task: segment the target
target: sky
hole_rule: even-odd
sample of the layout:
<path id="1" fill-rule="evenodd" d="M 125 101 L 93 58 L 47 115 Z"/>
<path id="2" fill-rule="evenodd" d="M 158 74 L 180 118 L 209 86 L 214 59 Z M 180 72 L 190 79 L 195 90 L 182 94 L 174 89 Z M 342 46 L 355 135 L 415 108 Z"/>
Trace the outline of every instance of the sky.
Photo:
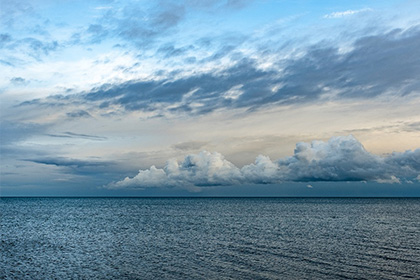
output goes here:
<path id="1" fill-rule="evenodd" d="M 100 1 L 0 0 L 0 196 L 420 196 L 420 6 L 417 1 L 314 1 L 260 0 Z"/>

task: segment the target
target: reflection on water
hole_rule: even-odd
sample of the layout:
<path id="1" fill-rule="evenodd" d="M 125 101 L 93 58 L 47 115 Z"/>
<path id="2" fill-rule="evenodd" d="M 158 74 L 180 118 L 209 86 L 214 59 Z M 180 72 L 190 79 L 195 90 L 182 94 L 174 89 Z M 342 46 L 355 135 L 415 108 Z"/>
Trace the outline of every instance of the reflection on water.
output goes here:
<path id="1" fill-rule="evenodd" d="M 1 219 L 0 278 L 11 279 L 66 279 L 70 278 L 97 279 L 337 279 L 343 278 L 374 279 L 388 279 L 417 278 L 420 274 L 420 199 L 371 199 L 267 198 L 261 199 L 231 198 L 1 198 L 0 203 Z"/>

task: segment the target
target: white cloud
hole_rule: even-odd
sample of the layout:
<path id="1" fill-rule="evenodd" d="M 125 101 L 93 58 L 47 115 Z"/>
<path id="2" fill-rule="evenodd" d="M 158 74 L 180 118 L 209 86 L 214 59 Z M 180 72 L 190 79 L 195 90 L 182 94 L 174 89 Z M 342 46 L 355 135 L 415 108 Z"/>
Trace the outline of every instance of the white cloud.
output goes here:
<path id="1" fill-rule="evenodd" d="M 361 143 L 352 136 L 334 137 L 327 142 L 319 141 L 312 141 L 312 143 L 297 143 L 293 156 L 278 161 L 278 165 L 287 167 L 288 171 L 287 176 L 287 181 L 351 181 L 374 180 L 378 175 L 382 165 L 383 159 L 368 152 L 364 148 Z"/>
<path id="2" fill-rule="evenodd" d="M 364 8 L 366 9 L 354 10 L 350 10 L 339 12 L 333 12 L 329 14 L 324 15 L 323 18 L 339 18 L 356 14 L 358 13 L 372 11 L 372 9 L 368 8 Z"/>
<path id="3" fill-rule="evenodd" d="M 241 169 L 241 173 L 244 178 L 247 182 L 258 183 L 264 183 L 262 184 L 271 183 L 278 183 L 285 179 L 284 175 L 288 173 L 288 169 L 277 164 L 271 161 L 268 156 L 259 155 L 256 159 L 255 163 L 245 166 Z"/>
<path id="4" fill-rule="evenodd" d="M 186 156 L 181 163 L 174 159 L 169 160 L 162 169 L 153 166 L 147 170 L 142 170 L 133 178 L 128 177 L 123 180 L 109 184 L 107 188 L 138 188 L 161 187 L 174 187 L 190 189 L 196 187 L 247 184 L 273 184 L 285 182 L 341 181 L 373 181 L 381 183 L 401 183 L 399 178 L 412 179 L 416 177 L 420 170 L 420 149 L 403 153 L 394 153 L 386 157 L 382 157 L 374 155 L 365 150 L 362 144 L 351 135 L 330 138 L 328 142 L 320 141 L 312 141 L 312 143 L 297 143 L 293 155 L 273 162 L 269 157 L 260 155 L 256 158 L 255 162 L 244 166 L 240 169 L 226 159 L 219 153 L 203 152 Z"/>
<path id="5" fill-rule="evenodd" d="M 395 184 L 393 183 L 401 184 L 401 183 L 400 179 L 396 177 L 393 174 L 390 178 L 386 179 L 378 179 L 376 180 L 379 184 L 380 183 Z"/>
<path id="6" fill-rule="evenodd" d="M 240 170 L 235 166 L 224 158 L 221 154 L 216 152 L 212 153 L 203 151 L 198 154 L 192 154 L 185 157 L 183 161 L 179 163 L 174 159 L 168 160 L 164 168 L 160 169 L 153 166 L 147 170 L 140 170 L 138 174 L 132 178 L 128 177 L 121 181 L 108 185 L 109 188 L 124 188 L 169 187 L 177 187 L 190 189 L 193 185 L 199 187 L 206 186 L 229 185 L 239 184 L 241 176 Z"/>

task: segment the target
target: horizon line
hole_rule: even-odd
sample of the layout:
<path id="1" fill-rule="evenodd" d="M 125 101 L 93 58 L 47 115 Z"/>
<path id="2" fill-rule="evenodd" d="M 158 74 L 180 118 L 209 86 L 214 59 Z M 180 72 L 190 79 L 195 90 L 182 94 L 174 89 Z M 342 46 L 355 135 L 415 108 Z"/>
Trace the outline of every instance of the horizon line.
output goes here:
<path id="1" fill-rule="evenodd" d="M 321 199 L 330 198 L 328 199 L 341 198 L 355 199 L 361 198 L 372 199 L 377 198 L 381 199 L 386 198 L 384 199 L 409 198 L 413 198 L 420 199 L 420 196 L 54 196 L 56 195 L 48 196 L 18 196 L 15 195 L 11 196 L 0 196 L 0 199 L 5 198 L 317 198 Z"/>

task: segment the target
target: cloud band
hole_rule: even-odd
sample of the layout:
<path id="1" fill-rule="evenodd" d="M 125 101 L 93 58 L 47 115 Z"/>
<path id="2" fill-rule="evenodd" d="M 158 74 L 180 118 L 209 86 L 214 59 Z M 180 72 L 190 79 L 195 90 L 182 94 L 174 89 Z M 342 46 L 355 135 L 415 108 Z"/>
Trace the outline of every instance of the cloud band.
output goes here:
<path id="1" fill-rule="evenodd" d="M 380 183 L 400 183 L 400 180 L 417 180 L 420 173 L 420 149 L 413 151 L 407 151 L 403 153 L 395 153 L 382 157 L 369 153 L 357 139 L 351 136 L 345 136 L 333 137 L 326 142 L 322 141 L 312 141 L 312 143 L 297 143 L 293 156 L 283 158 L 273 162 L 268 156 L 259 155 L 254 162 L 239 168 L 227 161 L 221 153 L 203 151 L 198 154 L 187 155 L 182 162 L 178 162 L 174 159 L 169 160 L 163 168 L 157 168 L 153 166 L 146 170 L 140 170 L 136 176 L 108 184 L 106 187 L 112 189 L 133 188 L 172 187 L 189 189 L 199 187 L 250 184 L 276 184 L 284 182 L 344 181 L 372 181 Z"/>

